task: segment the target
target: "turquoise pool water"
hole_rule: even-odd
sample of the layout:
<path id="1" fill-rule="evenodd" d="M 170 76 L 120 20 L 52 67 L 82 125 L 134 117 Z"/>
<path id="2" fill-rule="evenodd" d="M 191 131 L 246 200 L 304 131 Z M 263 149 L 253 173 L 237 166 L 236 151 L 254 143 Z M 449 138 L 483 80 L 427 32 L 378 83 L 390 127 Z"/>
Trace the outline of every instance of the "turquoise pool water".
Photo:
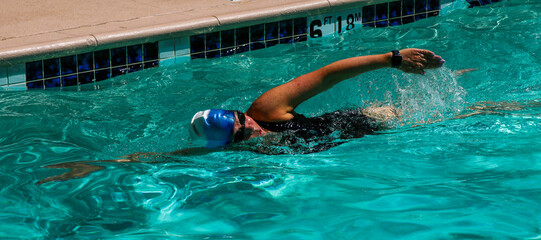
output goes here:
<path id="1" fill-rule="evenodd" d="M 0 218 L 0 238 L 68 239 L 93 238 L 142 239 L 461 239 L 506 238 L 534 239 L 541 236 L 541 35 L 541 2 L 516 0 L 470 9 L 451 10 L 444 16 L 398 27 L 363 30 L 314 42 L 281 46 L 222 59 L 202 60 L 132 74 L 100 83 L 96 88 L 17 92 L 0 92 Z M 446 66 L 422 76 L 406 75 L 391 69 L 368 73 L 348 81 L 302 105 L 298 112 L 315 115 L 342 108 L 380 104 L 391 104 L 402 108 L 405 116 L 392 130 L 354 140 L 320 153 L 272 156 L 248 151 L 223 151 L 199 156 L 166 158 L 152 157 L 143 163 L 98 162 L 93 165 L 103 167 L 83 177 L 57 182 L 36 183 L 68 171 L 53 164 L 112 159 L 135 152 L 166 152 L 190 147 L 186 126 L 194 112 L 211 107 L 246 110 L 252 100 L 267 89 L 336 60 L 360 54 L 373 54 L 406 47 L 427 48 L 446 58 Z M 456 116 L 474 112 L 467 107 L 484 101 L 491 101 L 507 107 L 464 118 L 451 119 Z M 472 67 L 479 69 L 459 77 L 454 71 Z"/>

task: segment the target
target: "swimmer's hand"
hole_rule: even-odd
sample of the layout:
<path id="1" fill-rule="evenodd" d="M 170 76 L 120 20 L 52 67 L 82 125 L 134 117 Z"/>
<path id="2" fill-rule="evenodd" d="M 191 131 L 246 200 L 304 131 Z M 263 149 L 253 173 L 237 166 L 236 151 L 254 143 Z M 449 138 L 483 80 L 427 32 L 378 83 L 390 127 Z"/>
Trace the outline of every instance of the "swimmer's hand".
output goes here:
<path id="1" fill-rule="evenodd" d="M 402 63 L 398 69 L 406 73 L 425 74 L 425 69 L 432 69 L 442 67 L 445 62 L 441 56 L 435 55 L 432 51 L 420 49 L 404 49 L 399 51 L 402 56 Z"/>

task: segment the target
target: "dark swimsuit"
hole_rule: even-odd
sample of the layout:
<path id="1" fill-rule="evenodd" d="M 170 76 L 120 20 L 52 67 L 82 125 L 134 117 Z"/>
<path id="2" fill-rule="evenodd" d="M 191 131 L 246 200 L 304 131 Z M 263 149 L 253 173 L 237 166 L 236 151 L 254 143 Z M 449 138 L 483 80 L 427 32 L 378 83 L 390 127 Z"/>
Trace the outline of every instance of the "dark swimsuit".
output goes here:
<path id="1" fill-rule="evenodd" d="M 362 137 L 367 134 L 373 134 L 377 131 L 380 130 L 375 120 L 363 114 L 361 109 L 355 109 L 353 110 L 341 110 L 330 113 L 327 113 L 317 117 L 307 117 L 300 114 L 294 113 L 294 118 L 290 120 L 282 122 L 273 122 L 255 121 L 263 128 L 275 132 L 284 133 L 280 141 L 282 145 L 289 146 L 296 153 L 306 153 L 322 151 L 346 142 L 345 139 L 358 138 Z"/>

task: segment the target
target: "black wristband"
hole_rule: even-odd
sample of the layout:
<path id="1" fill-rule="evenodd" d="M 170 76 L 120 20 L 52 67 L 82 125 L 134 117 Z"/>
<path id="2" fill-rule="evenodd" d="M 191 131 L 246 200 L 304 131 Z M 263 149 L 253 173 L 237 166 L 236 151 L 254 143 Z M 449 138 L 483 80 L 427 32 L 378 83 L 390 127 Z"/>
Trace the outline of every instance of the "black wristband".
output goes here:
<path id="1" fill-rule="evenodd" d="M 392 57 L 391 62 L 392 64 L 392 68 L 399 68 L 401 66 L 402 60 L 402 56 L 401 56 L 399 51 L 397 50 L 393 50 L 392 53 Z"/>

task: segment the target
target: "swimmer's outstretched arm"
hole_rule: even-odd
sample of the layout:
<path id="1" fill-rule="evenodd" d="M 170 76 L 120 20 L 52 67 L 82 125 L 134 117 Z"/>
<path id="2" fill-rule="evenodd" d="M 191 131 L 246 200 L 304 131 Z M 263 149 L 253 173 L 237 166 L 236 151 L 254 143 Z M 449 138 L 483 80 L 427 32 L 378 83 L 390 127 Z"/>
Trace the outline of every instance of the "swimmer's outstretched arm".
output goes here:
<path id="1" fill-rule="evenodd" d="M 310 73 L 300 76 L 286 83 L 276 87 L 266 92 L 254 101 L 254 102 L 246 113 L 251 117 L 257 120 L 271 122 L 292 120 L 294 110 L 299 104 L 316 95 L 329 89 L 340 82 L 366 72 L 388 67 L 391 67 L 392 52 L 383 54 L 354 57 L 335 62 Z M 425 69 L 429 69 L 441 67 L 444 62 L 442 58 L 427 50 L 417 49 L 405 49 L 400 51 L 403 58 L 402 63 L 399 69 L 407 73 L 423 74 Z"/>

